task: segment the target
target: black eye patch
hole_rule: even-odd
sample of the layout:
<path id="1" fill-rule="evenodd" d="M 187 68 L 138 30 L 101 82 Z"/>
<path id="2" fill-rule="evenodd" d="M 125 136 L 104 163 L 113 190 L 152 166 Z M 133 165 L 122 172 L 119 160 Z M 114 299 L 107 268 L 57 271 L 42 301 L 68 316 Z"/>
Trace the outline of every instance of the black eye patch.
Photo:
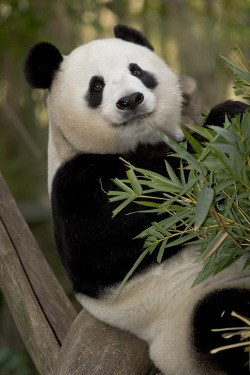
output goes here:
<path id="1" fill-rule="evenodd" d="M 89 107 L 94 108 L 96 108 L 101 105 L 103 96 L 103 90 L 105 85 L 104 80 L 102 77 L 98 76 L 93 76 L 90 81 L 88 91 L 85 97 L 86 100 Z"/>
<path id="2" fill-rule="evenodd" d="M 146 87 L 150 89 L 154 89 L 157 85 L 158 84 L 157 80 L 152 73 L 146 71 L 141 68 L 136 64 L 135 63 L 131 63 L 130 65 L 129 63 L 129 69 L 132 75 L 133 75 L 142 81 L 142 82 Z"/>

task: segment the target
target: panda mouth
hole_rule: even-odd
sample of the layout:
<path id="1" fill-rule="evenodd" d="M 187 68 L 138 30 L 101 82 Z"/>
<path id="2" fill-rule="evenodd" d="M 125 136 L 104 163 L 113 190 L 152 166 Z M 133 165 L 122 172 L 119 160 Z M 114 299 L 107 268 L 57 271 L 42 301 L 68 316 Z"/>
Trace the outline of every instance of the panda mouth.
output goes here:
<path id="1" fill-rule="evenodd" d="M 134 114 L 126 119 L 125 121 L 119 124 L 120 125 L 124 126 L 133 125 L 135 121 L 140 120 L 144 120 L 148 118 L 152 113 L 153 112 L 148 112 L 150 113 Z"/>

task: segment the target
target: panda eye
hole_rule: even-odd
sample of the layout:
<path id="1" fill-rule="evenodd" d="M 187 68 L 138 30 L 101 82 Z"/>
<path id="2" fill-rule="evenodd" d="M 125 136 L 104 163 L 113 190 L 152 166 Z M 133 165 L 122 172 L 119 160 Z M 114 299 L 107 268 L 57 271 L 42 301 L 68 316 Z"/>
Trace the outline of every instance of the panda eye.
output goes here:
<path id="1" fill-rule="evenodd" d="M 93 90 L 98 92 L 99 90 L 100 92 L 103 88 L 104 87 L 104 83 L 99 81 L 95 81 L 94 83 L 93 81 L 92 88 Z"/>
<path id="2" fill-rule="evenodd" d="M 101 105 L 102 101 L 105 84 L 104 78 L 101 76 L 93 76 L 90 80 L 88 89 L 85 96 L 85 100 L 86 100 L 89 107 L 92 108 L 97 108 Z"/>
<path id="3" fill-rule="evenodd" d="M 142 74 L 141 70 L 137 69 L 134 69 L 132 72 L 133 75 L 138 77 L 141 76 L 141 72 Z"/>
<path id="4" fill-rule="evenodd" d="M 143 72 L 141 68 L 136 64 L 131 64 L 129 65 L 129 69 L 131 73 L 131 74 L 137 77 L 141 77 Z"/>
<path id="5" fill-rule="evenodd" d="M 158 84 L 157 80 L 154 75 L 154 74 L 143 69 L 135 63 L 130 63 L 128 67 L 129 70 L 131 74 L 132 75 L 136 77 L 149 89 L 154 89 Z"/>

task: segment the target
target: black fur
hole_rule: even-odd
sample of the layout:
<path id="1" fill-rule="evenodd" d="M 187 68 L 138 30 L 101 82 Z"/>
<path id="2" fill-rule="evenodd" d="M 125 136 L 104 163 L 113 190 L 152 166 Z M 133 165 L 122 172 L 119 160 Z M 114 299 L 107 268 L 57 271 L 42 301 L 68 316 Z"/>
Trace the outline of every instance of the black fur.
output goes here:
<path id="1" fill-rule="evenodd" d="M 150 42 L 147 39 L 142 33 L 135 29 L 124 25 L 116 25 L 114 29 L 114 33 L 116 38 L 120 39 L 137 44 L 146 47 L 151 50 L 153 51 L 154 49 Z"/>
<path id="2" fill-rule="evenodd" d="M 225 122 L 225 115 L 227 115 L 229 119 L 233 118 L 237 114 L 242 114 L 246 111 L 245 110 L 250 106 L 245 103 L 238 101 L 228 100 L 213 107 L 210 112 L 205 122 L 205 126 L 209 125 L 213 125 L 220 126 Z"/>
<path id="3" fill-rule="evenodd" d="M 117 205 L 108 202 L 107 191 L 117 189 L 112 181 L 115 177 L 124 178 L 126 168 L 118 155 L 107 155 L 83 154 L 76 157 L 59 168 L 53 180 L 52 195 L 52 208 L 55 236 L 58 249 L 65 267 L 73 284 L 74 290 L 97 298 L 104 288 L 122 280 L 142 252 L 144 240 L 132 239 L 157 219 L 153 216 L 140 213 L 128 215 L 126 213 L 138 210 L 138 205 L 132 204 L 123 212 L 112 219 L 112 211 Z M 154 170 L 158 173 L 164 173 L 165 167 L 163 158 L 141 162 L 135 154 L 122 156 L 143 168 Z M 153 256 L 147 256 L 136 271 L 140 271 L 155 261 Z M 168 257 L 174 254 L 179 248 L 175 248 L 165 253 Z M 153 147 L 148 146 L 145 152 L 148 156 Z"/>
<path id="4" fill-rule="evenodd" d="M 94 108 L 96 108 L 100 106 L 102 102 L 103 95 L 103 91 L 105 84 L 103 78 L 99 76 L 93 76 L 90 81 L 88 91 L 85 97 L 86 100 L 89 107 Z"/>
<path id="5" fill-rule="evenodd" d="M 249 361 L 249 353 L 244 352 L 243 347 L 223 351 L 216 354 L 210 354 L 210 350 L 223 346 L 232 344 L 239 341 L 239 335 L 229 339 L 225 339 L 221 336 L 223 332 L 212 332 L 211 329 L 215 329 L 231 327 L 241 327 L 245 325 L 238 319 L 230 315 L 232 311 L 249 318 L 250 306 L 250 291 L 242 289 L 227 289 L 213 292 L 202 300 L 194 310 L 194 316 L 190 334 L 193 340 L 193 343 L 196 349 L 197 356 L 201 366 L 205 364 L 205 367 L 212 363 L 215 367 L 211 368 L 211 375 L 216 370 L 223 369 L 229 375 L 246 375 L 250 373 L 248 361 Z"/>
<path id="6" fill-rule="evenodd" d="M 48 89 L 50 88 L 55 73 L 60 67 L 63 58 L 57 48 L 49 43 L 43 42 L 37 44 L 31 48 L 25 59 L 24 64 L 24 73 L 27 80 L 30 85 L 35 88 Z"/>
<path id="7" fill-rule="evenodd" d="M 228 100 L 219 104 L 218 104 L 212 108 L 207 117 L 204 124 L 204 128 L 210 125 L 223 126 L 223 125 L 225 121 L 225 116 L 227 115 L 229 120 L 233 118 L 238 114 L 243 115 L 246 110 L 250 106 L 245 103 L 240 101 L 239 101 Z M 207 139 L 202 136 L 198 134 L 195 134 L 195 138 L 201 143 L 203 142 L 207 142 Z M 188 149 L 190 152 L 193 151 L 191 146 L 188 143 Z"/>
<path id="8" fill-rule="evenodd" d="M 129 66 L 129 69 L 132 75 L 134 75 L 139 79 L 140 79 L 145 86 L 150 89 L 154 89 L 157 85 L 158 84 L 157 80 L 152 73 L 148 72 L 144 70 L 136 64 L 135 63 L 131 63 Z"/>

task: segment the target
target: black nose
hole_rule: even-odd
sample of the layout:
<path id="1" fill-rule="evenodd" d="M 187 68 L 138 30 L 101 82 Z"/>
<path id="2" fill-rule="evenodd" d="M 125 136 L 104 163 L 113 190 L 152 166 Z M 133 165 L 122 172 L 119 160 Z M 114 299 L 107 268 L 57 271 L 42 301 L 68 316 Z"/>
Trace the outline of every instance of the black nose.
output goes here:
<path id="1" fill-rule="evenodd" d="M 137 92 L 127 96 L 126 96 L 120 99 L 119 100 L 116 104 L 117 108 L 121 110 L 127 110 L 134 109 L 138 106 L 143 102 L 144 98 L 143 94 L 139 92 Z"/>

